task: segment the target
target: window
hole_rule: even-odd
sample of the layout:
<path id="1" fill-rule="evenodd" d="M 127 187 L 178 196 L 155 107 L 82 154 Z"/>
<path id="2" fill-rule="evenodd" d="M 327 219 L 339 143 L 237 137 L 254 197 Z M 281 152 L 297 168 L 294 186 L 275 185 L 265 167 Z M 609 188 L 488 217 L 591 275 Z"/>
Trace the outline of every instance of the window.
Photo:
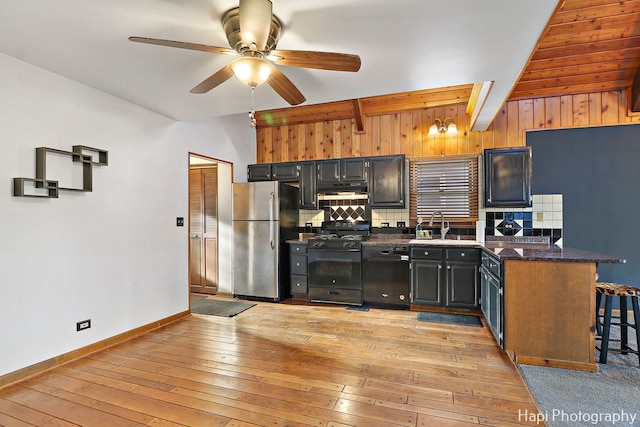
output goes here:
<path id="1" fill-rule="evenodd" d="M 430 157 L 412 158 L 410 162 L 410 213 L 413 224 L 421 216 L 426 222 L 430 219 L 433 212 L 440 211 L 444 214 L 445 220 L 450 222 L 452 226 L 469 226 L 474 225 L 478 218 L 478 155 L 465 155 L 463 156 Z"/>

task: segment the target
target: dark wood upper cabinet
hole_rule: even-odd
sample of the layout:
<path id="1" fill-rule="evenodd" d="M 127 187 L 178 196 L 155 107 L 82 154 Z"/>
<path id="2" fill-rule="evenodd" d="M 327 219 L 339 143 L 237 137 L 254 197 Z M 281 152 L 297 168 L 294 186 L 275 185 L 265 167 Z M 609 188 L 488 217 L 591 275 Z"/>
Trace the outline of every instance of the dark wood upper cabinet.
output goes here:
<path id="1" fill-rule="evenodd" d="M 484 149 L 484 175 L 485 207 L 532 207 L 531 178 L 532 170 L 531 166 L 532 154 L 530 147 L 520 147 L 516 148 L 496 149 Z"/>
<path id="2" fill-rule="evenodd" d="M 321 160 L 316 162 L 317 174 L 317 181 L 319 185 L 326 183 L 335 183 L 340 182 L 340 159 L 333 159 L 329 160 Z"/>
<path id="3" fill-rule="evenodd" d="M 248 182 L 261 181 L 268 181 L 272 180 L 272 171 L 271 164 L 253 164 L 248 166 L 247 171 L 248 177 L 247 175 Z"/>
<path id="4" fill-rule="evenodd" d="M 405 187 L 405 155 L 393 155 L 391 156 L 371 157 L 367 159 L 368 164 L 369 182 L 369 205 L 373 208 L 402 208 L 406 206 Z"/>
<path id="5" fill-rule="evenodd" d="M 272 180 L 275 180 L 285 182 L 294 182 L 298 181 L 298 162 L 283 162 L 281 163 L 273 163 L 271 167 Z"/>
<path id="6" fill-rule="evenodd" d="M 363 182 L 367 180 L 368 174 L 368 168 L 367 164 L 366 159 L 362 158 L 345 158 L 341 159 L 340 166 L 341 182 Z"/>
<path id="7" fill-rule="evenodd" d="M 299 168 L 299 183 L 300 205 L 300 209 L 318 209 L 317 185 L 316 170 L 316 162 L 312 161 L 300 162 L 298 166 Z"/>

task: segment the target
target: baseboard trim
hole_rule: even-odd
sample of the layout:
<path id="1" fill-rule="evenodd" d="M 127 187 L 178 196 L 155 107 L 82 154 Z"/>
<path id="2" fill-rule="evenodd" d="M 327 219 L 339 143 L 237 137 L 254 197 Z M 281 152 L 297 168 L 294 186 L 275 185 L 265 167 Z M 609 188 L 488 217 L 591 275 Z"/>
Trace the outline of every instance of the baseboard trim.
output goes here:
<path id="1" fill-rule="evenodd" d="M 24 380 L 87 355 L 97 352 L 158 328 L 165 326 L 190 314 L 190 310 L 187 310 L 165 318 L 114 336 L 78 349 L 66 353 L 0 376 L 0 389 Z"/>

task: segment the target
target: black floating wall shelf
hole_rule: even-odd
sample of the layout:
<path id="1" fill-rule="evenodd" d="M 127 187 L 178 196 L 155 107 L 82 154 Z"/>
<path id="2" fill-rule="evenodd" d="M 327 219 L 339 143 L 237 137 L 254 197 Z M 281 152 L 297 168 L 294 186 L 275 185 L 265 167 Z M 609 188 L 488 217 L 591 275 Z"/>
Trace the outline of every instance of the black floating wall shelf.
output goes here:
<path id="1" fill-rule="evenodd" d="M 71 152 L 47 147 L 40 147 L 36 148 L 36 178 L 28 178 L 20 177 L 14 178 L 14 196 L 19 197 L 59 198 L 59 190 L 71 191 L 92 192 L 92 170 L 93 166 L 106 166 L 108 163 L 108 151 L 81 145 L 74 145 Z M 60 187 L 58 181 L 47 178 L 47 171 L 46 162 L 48 153 L 66 156 L 69 156 L 71 161 L 75 163 L 81 163 L 82 169 L 82 188 L 64 187 Z M 35 188 L 43 190 L 30 193 L 25 193 L 25 183 L 30 183 L 34 184 Z M 93 161 L 95 156 L 98 161 Z"/>

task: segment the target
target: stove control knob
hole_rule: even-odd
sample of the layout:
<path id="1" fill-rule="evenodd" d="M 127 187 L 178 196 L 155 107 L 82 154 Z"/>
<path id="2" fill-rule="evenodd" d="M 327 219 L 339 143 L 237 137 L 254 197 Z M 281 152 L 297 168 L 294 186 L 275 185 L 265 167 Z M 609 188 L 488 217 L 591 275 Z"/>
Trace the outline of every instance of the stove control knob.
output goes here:
<path id="1" fill-rule="evenodd" d="M 315 243 L 314 241 L 312 247 L 317 248 L 325 246 L 325 242 L 323 241 L 316 241 Z"/>

